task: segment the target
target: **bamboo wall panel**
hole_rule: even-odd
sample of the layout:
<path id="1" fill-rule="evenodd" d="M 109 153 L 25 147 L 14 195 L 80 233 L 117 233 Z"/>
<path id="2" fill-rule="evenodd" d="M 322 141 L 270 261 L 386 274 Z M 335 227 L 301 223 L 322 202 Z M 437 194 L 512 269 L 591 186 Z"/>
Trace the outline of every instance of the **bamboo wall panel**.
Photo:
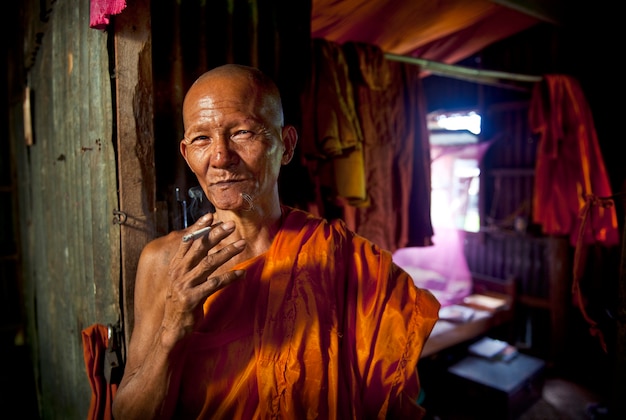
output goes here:
<path id="1" fill-rule="evenodd" d="M 527 101 L 504 102 L 488 107 L 483 119 L 485 135 L 494 142 L 483 158 L 481 194 L 485 204 L 485 217 L 483 223 L 483 232 L 479 235 L 468 235 L 466 241 L 466 252 L 470 269 L 474 272 L 504 279 L 515 277 L 517 281 L 518 293 L 547 300 L 550 293 L 550 281 L 548 263 L 546 256 L 546 240 L 532 223 L 532 203 L 534 183 L 534 169 L 536 157 L 536 142 L 529 130 Z"/>
<path id="2" fill-rule="evenodd" d="M 483 119 L 485 139 L 494 141 L 482 160 L 481 197 L 484 213 L 481 233 L 466 235 L 465 250 L 471 272 L 505 280 L 511 278 L 515 279 L 517 291 L 516 317 L 518 338 L 538 355 L 554 361 L 558 360 L 564 346 L 567 305 L 568 301 L 563 291 L 567 289 L 570 279 L 569 273 L 562 268 L 567 264 L 562 254 L 554 251 L 557 239 L 543 236 L 540 227 L 532 223 L 532 206 L 537 142 L 528 127 L 528 101 L 511 101 L 488 107 Z M 528 320 L 532 320 L 532 327 L 528 327 Z"/>
<path id="3" fill-rule="evenodd" d="M 516 218 L 522 218 L 528 225 L 531 220 L 532 202 L 534 182 L 534 170 L 536 158 L 536 142 L 529 129 L 528 118 L 528 102 L 513 102 L 490 107 L 484 118 L 486 129 L 494 142 L 485 155 L 483 162 L 484 174 L 481 190 L 484 194 L 486 219 L 486 225 L 510 230 L 513 226 Z"/>
<path id="4" fill-rule="evenodd" d="M 526 236 L 506 233 L 494 234 L 484 234 L 466 233 L 465 246 L 465 252 L 471 272 L 501 279 L 515 278 L 517 283 L 517 290 L 519 294 L 532 296 L 538 298 L 550 298 L 550 284 L 549 261 L 547 257 L 547 238 L 533 238 Z"/>
<path id="5" fill-rule="evenodd" d="M 87 415 L 91 392 L 85 369 L 80 331 L 94 323 L 115 324 L 120 318 L 118 289 L 120 277 L 120 263 L 119 226 L 112 223 L 113 211 L 118 208 L 117 197 L 115 150 L 113 142 L 112 102 L 106 33 L 89 28 L 89 0 L 59 0 L 49 5 L 48 22 L 41 28 L 40 41 L 28 73 L 28 79 L 32 94 L 33 146 L 24 144 L 22 102 L 12 104 L 11 133 L 18 175 L 20 232 L 22 243 L 28 339 L 33 348 L 42 419 L 82 419 Z M 41 15 L 34 5 L 27 19 L 37 21 Z"/>

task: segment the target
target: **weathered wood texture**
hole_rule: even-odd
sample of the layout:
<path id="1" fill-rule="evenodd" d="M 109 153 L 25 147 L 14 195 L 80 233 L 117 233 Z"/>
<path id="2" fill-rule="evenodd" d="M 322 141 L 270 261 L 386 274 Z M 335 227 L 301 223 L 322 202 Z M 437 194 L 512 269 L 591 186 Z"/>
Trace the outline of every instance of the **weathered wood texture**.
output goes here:
<path id="1" fill-rule="evenodd" d="M 27 147 L 24 142 L 22 102 L 11 103 L 10 132 L 17 174 L 19 220 L 28 338 L 31 347 L 38 388 L 41 416 L 45 419 L 83 419 L 87 415 L 91 392 L 84 363 L 81 331 L 93 323 L 116 323 L 119 319 L 120 243 L 118 226 L 112 223 L 113 211 L 118 208 L 112 116 L 113 112 L 106 33 L 89 28 L 89 1 L 59 0 L 51 3 L 31 1 L 26 8 L 26 61 L 28 83 L 32 92 L 32 113 L 34 144 Z"/>
<path id="2" fill-rule="evenodd" d="M 125 339 L 128 344 L 134 323 L 134 288 L 137 263 L 142 249 L 148 241 L 156 237 L 156 214 L 153 117 L 152 51 L 150 19 L 145 17 L 150 16 L 150 5 L 148 0 L 136 0 L 128 4 L 129 8 L 115 19 L 115 82 L 117 97 L 117 130 L 119 191 L 120 209 L 124 221 L 121 225 L 122 291 Z"/>
<path id="3" fill-rule="evenodd" d="M 500 279 L 515 278 L 517 283 L 517 296 L 522 297 L 530 297 L 535 298 L 537 302 L 544 301 L 547 308 L 550 295 L 550 262 L 548 258 L 547 239 L 527 237 L 511 233 L 501 232 L 496 232 L 488 234 L 466 233 L 465 246 L 465 252 L 470 270 L 474 273 L 485 275 Z"/>

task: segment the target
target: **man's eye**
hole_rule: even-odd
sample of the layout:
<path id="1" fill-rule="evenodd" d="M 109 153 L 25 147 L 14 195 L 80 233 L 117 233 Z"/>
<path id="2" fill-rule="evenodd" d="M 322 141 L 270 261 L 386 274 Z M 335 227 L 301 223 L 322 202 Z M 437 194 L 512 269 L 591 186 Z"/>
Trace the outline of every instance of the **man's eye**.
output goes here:
<path id="1" fill-rule="evenodd" d="M 241 141 L 250 139 L 254 137 L 254 133 L 251 131 L 245 130 L 241 130 L 234 133 L 231 138 L 236 141 Z"/>
<path id="2" fill-rule="evenodd" d="M 210 141 L 210 137 L 202 135 L 198 136 L 196 136 L 192 138 L 192 143 L 208 142 Z"/>

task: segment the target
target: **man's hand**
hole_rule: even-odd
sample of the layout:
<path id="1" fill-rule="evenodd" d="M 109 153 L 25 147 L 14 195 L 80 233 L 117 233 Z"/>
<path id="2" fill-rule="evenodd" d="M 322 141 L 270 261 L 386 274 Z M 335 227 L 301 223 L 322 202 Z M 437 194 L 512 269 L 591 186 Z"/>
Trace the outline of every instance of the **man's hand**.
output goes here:
<path id="1" fill-rule="evenodd" d="M 243 276 L 244 270 L 228 271 L 214 276 L 210 276 L 226 262 L 239 253 L 245 248 L 246 242 L 242 239 L 227 245 L 216 251 L 212 249 L 235 230 L 235 225 L 231 220 L 213 227 L 208 234 L 187 242 L 182 241 L 174 257 L 170 263 L 168 272 L 169 284 L 165 298 L 165 310 L 162 324 L 163 340 L 162 344 L 167 347 L 172 346 L 182 338 L 189 335 L 202 319 L 203 315 L 202 305 L 207 297 Z M 213 215 L 207 215 L 192 226 L 192 231 L 211 225 L 213 219 Z"/>

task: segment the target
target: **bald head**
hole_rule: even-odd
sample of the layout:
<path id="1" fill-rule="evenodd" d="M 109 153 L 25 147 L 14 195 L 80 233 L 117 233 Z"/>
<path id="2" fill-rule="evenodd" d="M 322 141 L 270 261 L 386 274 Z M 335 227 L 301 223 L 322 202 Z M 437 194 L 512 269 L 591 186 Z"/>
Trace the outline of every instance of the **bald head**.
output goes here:
<path id="1" fill-rule="evenodd" d="M 187 93 L 183 105 L 184 138 L 180 141 L 180 150 L 191 169 L 196 175 L 207 197 L 216 208 L 221 210 L 250 209 L 250 203 L 242 201 L 244 197 L 254 197 L 254 208 L 261 212 L 280 213 L 277 182 L 281 166 L 287 164 L 293 156 L 297 138 L 295 127 L 284 124 L 282 107 L 279 91 L 275 83 L 256 68 L 229 64 L 206 72 L 196 80 Z"/>
<path id="2" fill-rule="evenodd" d="M 262 109 L 266 116 L 271 117 L 272 122 L 280 127 L 284 126 L 284 119 L 281 99 L 279 90 L 275 83 L 258 68 L 235 64 L 227 64 L 215 68 L 204 73 L 193 83 L 186 95 L 183 104 L 183 119 L 185 115 L 185 110 L 191 101 L 196 101 L 200 98 L 210 96 L 222 98 L 226 101 L 235 97 L 249 101 Z"/>

